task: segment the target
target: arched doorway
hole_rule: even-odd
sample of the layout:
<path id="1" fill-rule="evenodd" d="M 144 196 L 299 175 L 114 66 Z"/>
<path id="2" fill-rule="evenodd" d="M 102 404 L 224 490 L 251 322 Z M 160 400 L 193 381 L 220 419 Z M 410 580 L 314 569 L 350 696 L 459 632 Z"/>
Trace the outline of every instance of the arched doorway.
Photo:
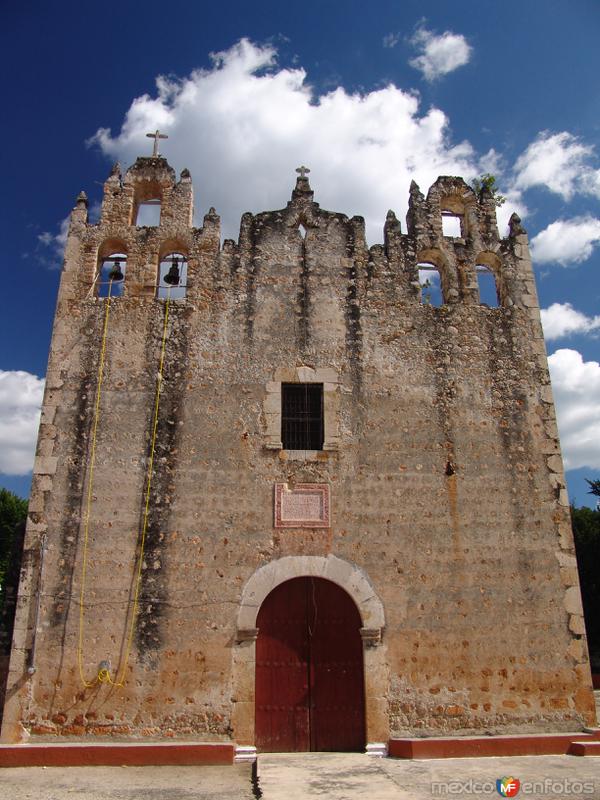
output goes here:
<path id="1" fill-rule="evenodd" d="M 335 583 L 319 577 L 298 577 L 280 584 L 264 599 L 257 618 L 255 718 L 257 750 L 264 752 L 324 751 L 362 751 L 365 747 L 365 702 L 363 656 L 360 614 L 352 598 Z"/>

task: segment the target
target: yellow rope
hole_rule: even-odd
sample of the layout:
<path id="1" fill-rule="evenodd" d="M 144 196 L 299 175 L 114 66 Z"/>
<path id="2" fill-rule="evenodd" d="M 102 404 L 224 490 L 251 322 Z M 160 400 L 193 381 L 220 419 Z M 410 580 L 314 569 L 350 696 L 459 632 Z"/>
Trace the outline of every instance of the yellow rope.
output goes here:
<path id="1" fill-rule="evenodd" d="M 90 683 L 86 681 L 83 672 L 82 655 L 83 649 L 84 613 L 84 603 L 85 585 L 87 573 L 87 562 L 90 516 L 93 491 L 93 482 L 96 452 L 97 433 L 104 368 L 109 316 L 110 312 L 112 279 L 109 284 L 108 294 L 105 304 L 105 310 L 97 382 L 92 433 L 89 475 L 84 524 L 83 561 L 80 593 L 79 614 L 78 659 L 78 667 L 81 680 L 85 687 L 93 686 L 94 682 Z"/>
<path id="2" fill-rule="evenodd" d="M 135 581 L 133 606 L 121 676 L 119 680 L 112 680 L 109 668 L 104 661 L 97 672 L 96 681 L 87 683 L 83 675 L 82 662 L 83 618 L 83 602 L 87 564 L 88 534 L 92 488 L 93 470 L 95 461 L 96 435 L 99 415 L 100 397 L 106 345 L 106 335 L 110 302 L 110 288 L 105 317 L 98 377 L 93 429 L 89 487 L 84 529 L 84 546 L 81 590 L 80 595 L 80 623 L 78 661 L 81 680 L 86 687 L 91 687 L 96 682 L 107 683 L 119 687 L 123 687 L 132 645 L 139 602 L 139 596 L 145 544 L 147 532 L 151 491 L 162 385 L 167 335 L 171 286 L 167 291 L 163 329 L 152 426 L 150 453 L 146 478 L 145 503 Z"/>
<path id="3" fill-rule="evenodd" d="M 155 451 L 159 414 L 160 395 L 162 388 L 164 360 L 165 356 L 170 297 L 170 285 L 167 292 L 160 357 L 155 400 L 150 453 L 146 481 L 145 504 L 141 535 L 140 548 L 135 584 L 133 608 L 129 633 L 124 661 L 120 680 L 115 682 L 115 686 L 123 686 L 134 634 L 135 623 L 138 607 L 145 542 L 147 531 Z M 112 683 L 109 675 L 108 680 Z"/>

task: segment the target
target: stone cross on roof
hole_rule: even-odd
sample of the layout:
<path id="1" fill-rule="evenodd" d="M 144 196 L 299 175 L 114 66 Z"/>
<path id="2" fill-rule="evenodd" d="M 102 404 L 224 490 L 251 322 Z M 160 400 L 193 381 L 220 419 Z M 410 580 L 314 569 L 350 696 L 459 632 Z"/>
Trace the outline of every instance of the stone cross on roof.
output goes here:
<path id="1" fill-rule="evenodd" d="M 306 176 L 310 171 L 310 169 L 304 166 L 300 166 L 299 168 L 296 168 L 296 172 L 300 174 L 300 178 L 304 179 Z"/>
<path id="2" fill-rule="evenodd" d="M 159 157 L 159 140 L 169 138 L 168 135 L 161 134 L 158 129 L 153 133 L 147 133 L 146 136 L 154 139 L 153 153 L 153 157 Z"/>

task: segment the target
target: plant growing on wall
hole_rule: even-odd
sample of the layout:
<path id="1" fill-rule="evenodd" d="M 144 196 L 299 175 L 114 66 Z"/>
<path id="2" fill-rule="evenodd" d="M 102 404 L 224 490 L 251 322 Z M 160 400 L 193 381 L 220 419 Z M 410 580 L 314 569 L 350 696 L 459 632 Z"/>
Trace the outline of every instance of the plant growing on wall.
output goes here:
<path id="1" fill-rule="evenodd" d="M 478 196 L 484 191 L 488 192 L 492 195 L 495 205 L 499 207 L 505 203 L 506 199 L 499 191 L 496 182 L 496 178 L 493 174 L 485 173 L 478 178 L 473 179 L 471 183 L 471 187 Z"/>

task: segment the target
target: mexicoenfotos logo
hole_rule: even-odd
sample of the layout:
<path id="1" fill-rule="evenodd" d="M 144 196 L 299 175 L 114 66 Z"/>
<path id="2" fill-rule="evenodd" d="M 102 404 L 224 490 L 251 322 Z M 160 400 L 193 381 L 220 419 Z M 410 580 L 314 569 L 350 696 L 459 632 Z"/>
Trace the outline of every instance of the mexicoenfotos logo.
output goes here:
<path id="1" fill-rule="evenodd" d="M 511 776 L 504 776 L 496 780 L 496 788 L 498 793 L 503 797 L 516 797 L 519 791 L 520 785 L 519 779 Z"/>
<path id="2" fill-rule="evenodd" d="M 478 798 L 485 796 L 497 796 L 513 798 L 517 796 L 524 797 L 532 795 L 539 796 L 547 796 L 554 799 L 559 798 L 563 800 L 572 796 L 591 795 L 600 798 L 595 791 L 595 780 L 557 779 L 549 778 L 531 781 L 526 780 L 522 781 L 512 776 L 505 776 L 495 780 L 479 780 L 471 778 L 464 780 L 453 780 L 446 782 L 431 782 L 432 796 L 453 796 L 457 795 L 474 796 Z"/>

